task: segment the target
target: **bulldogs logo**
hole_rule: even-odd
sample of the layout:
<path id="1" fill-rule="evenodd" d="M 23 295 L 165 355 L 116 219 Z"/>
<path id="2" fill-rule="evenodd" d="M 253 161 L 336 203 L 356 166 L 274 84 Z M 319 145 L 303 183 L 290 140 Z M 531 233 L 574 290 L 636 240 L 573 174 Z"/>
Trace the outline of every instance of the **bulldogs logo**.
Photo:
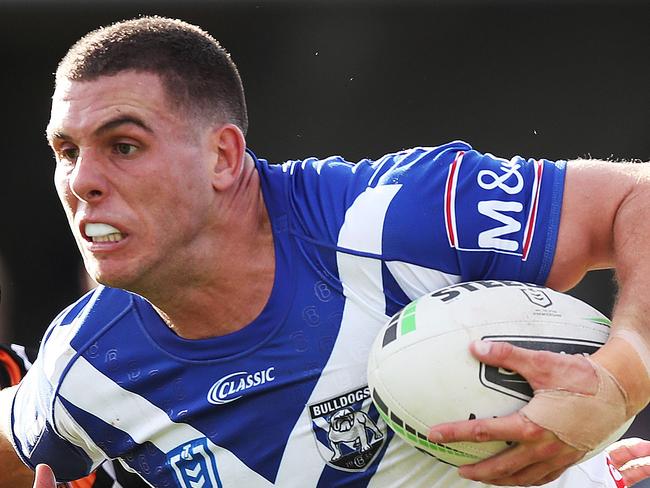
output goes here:
<path id="1" fill-rule="evenodd" d="M 354 411 L 348 408 L 344 408 L 334 413 L 330 418 L 330 429 L 328 434 L 329 444 L 334 453 L 330 461 L 335 462 L 342 458 L 341 444 L 353 447 L 359 446 L 361 452 L 365 452 L 371 449 L 369 431 L 374 439 L 378 441 L 382 439 L 383 435 L 379 430 L 374 421 L 363 411 Z"/>
<path id="2" fill-rule="evenodd" d="M 364 471 L 373 461 L 385 442 L 386 438 L 386 427 L 372 404 L 368 387 L 364 387 L 309 406 L 312 423 L 312 430 L 315 436 L 319 452 L 328 465 L 343 471 Z"/>

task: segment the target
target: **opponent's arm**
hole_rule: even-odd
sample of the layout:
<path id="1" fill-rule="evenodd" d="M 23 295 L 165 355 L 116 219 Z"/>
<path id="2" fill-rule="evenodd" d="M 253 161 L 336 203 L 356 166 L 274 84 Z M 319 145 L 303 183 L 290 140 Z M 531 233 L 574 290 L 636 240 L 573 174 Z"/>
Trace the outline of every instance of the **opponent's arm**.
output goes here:
<path id="1" fill-rule="evenodd" d="M 612 463 L 619 470 L 628 487 L 646 478 L 650 477 L 650 441 L 637 438 L 628 438 L 617 442 L 608 447 L 607 451 Z"/>
<path id="2" fill-rule="evenodd" d="M 433 427 L 430 438 L 437 442 L 504 440 L 517 441 L 516 446 L 483 462 L 462 467 L 459 472 L 464 477 L 500 485 L 540 485 L 558 477 L 568 466 L 580 459 L 589 448 L 585 444 L 594 444 L 602 431 L 613 430 L 646 405 L 650 396 L 650 380 L 646 366 L 650 329 L 647 318 L 650 313 L 650 248 L 645 241 L 650 234 L 650 166 L 639 164 L 612 163 L 599 161 L 571 161 L 568 166 L 556 254 L 547 284 L 563 291 L 578 282 L 588 270 L 615 266 L 620 285 L 620 294 L 613 319 L 612 337 L 593 358 L 602 376 L 598 377 L 595 368 L 584 358 L 520 349 L 505 343 L 483 344 L 483 348 L 472 345 L 472 351 L 482 362 L 515 370 L 524 376 L 535 390 L 563 390 L 583 394 L 570 399 L 543 399 L 537 394 L 526 408 L 531 415 L 519 412 L 507 417 L 452 423 Z M 610 386 L 608 402 L 612 404 L 613 418 L 582 417 L 569 405 L 575 399 L 583 400 L 599 396 L 599 378 Z M 540 424 L 554 426 L 545 430 Z M 556 435 L 561 430 L 562 442 Z"/>

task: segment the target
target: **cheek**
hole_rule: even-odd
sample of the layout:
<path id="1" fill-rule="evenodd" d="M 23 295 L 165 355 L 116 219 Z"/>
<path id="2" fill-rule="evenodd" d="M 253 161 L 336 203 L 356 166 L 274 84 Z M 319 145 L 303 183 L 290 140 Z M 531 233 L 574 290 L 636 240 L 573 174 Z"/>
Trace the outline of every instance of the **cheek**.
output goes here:
<path id="1" fill-rule="evenodd" d="M 177 174 L 175 180 L 177 184 L 173 185 L 174 189 L 170 196 L 173 203 L 181 208 L 188 208 L 197 211 L 209 203 L 213 195 L 213 190 L 208 175 L 194 168 L 183 174 Z"/>
<path id="2" fill-rule="evenodd" d="M 74 195 L 71 191 L 68 182 L 67 173 L 60 169 L 55 170 L 54 179 L 55 188 L 60 201 L 68 217 L 71 218 L 75 205 L 76 199 Z"/>
<path id="3" fill-rule="evenodd" d="M 177 229 L 174 233 L 190 232 L 197 222 L 205 218 L 205 213 L 210 204 L 208 193 L 205 186 L 188 181 L 187 178 L 179 175 L 164 181 L 160 181 L 146 191 L 138 191 L 138 202 L 136 206 L 140 208 L 142 213 L 149 214 L 149 218 L 158 226 L 163 223 L 167 233 L 171 227 Z"/>

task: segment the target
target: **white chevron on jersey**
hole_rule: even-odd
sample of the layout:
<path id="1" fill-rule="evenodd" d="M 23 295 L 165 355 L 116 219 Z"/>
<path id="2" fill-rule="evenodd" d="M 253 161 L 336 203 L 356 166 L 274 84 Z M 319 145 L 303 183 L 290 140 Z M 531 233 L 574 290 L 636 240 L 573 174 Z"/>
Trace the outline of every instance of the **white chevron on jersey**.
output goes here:
<path id="1" fill-rule="evenodd" d="M 218 473 L 224 486 L 244 486 L 252 488 L 266 488 L 274 485 L 249 468 L 229 451 L 213 444 L 204 434 L 188 424 L 174 422 L 160 409 L 141 396 L 124 389 L 96 369 L 84 357 L 78 357 L 65 378 L 60 391 L 61 396 L 79 408 L 84 410 L 112 426 L 125 432 L 138 443 L 149 441 L 165 454 L 183 444 L 199 438 L 206 438 L 208 446 L 217 459 L 218 464 L 225 468 Z M 93 395 L 87 394 L 88 384 L 93 385 Z M 110 405 L 101 399 L 112 398 Z"/>
<path id="2" fill-rule="evenodd" d="M 381 262 L 375 259 L 338 252 L 337 257 L 339 276 L 345 290 L 346 300 L 339 333 L 332 353 L 310 397 L 308 404 L 328 398 L 335 392 L 341 392 L 360 387 L 358 378 L 364 378 L 370 345 L 379 328 L 389 318 L 376 312 L 385 309 L 385 299 L 380 285 L 382 281 Z M 359 195 L 347 211 L 339 236 L 338 247 L 367 253 L 380 254 L 384 220 L 387 209 L 402 185 L 388 185 L 369 189 Z M 295 466 L 301 466 L 301 487 L 316 486 L 325 463 L 313 446 L 314 439 L 312 433 L 299 431 L 310 425 L 310 416 L 306 405 L 288 441 L 277 478 L 277 486 L 290 486 L 295 482 Z M 372 311 L 377 327 L 370 327 L 368 311 Z M 362 310 L 357 303 L 373 303 Z M 363 226 L 363 232 L 354 232 L 355 226 Z M 349 348 L 360 348 L 353 354 L 349 354 Z M 365 321 L 364 327 L 357 326 Z M 356 363 L 349 362 L 356 357 Z M 352 301 L 351 294 L 355 297 Z"/>
<path id="3" fill-rule="evenodd" d="M 434 290 L 460 282 L 461 278 L 459 275 L 455 275 L 409 263 L 396 261 L 389 261 L 385 264 L 398 284 L 410 300 L 414 300 Z"/>
<path id="4" fill-rule="evenodd" d="M 344 349 L 363 344 L 363 350 L 356 351 L 360 363 L 356 366 L 365 373 L 369 348 L 377 332 L 388 318 L 385 314 L 378 314 L 377 310 L 385 310 L 382 271 L 380 260 L 338 252 L 337 257 L 339 276 L 344 288 L 346 299 L 344 314 L 337 343 L 328 364 L 333 364 L 340 368 L 344 356 L 352 356 Z M 339 235 L 338 247 L 381 255 L 384 219 L 390 203 L 399 190 L 398 185 L 387 185 L 368 190 L 359 196 L 346 213 L 346 218 Z M 444 479 L 446 473 L 452 469 L 441 463 L 433 463 L 428 455 L 417 452 L 395 435 L 387 448 L 391 455 L 380 460 L 380 467 L 371 479 L 372 486 L 380 487 L 391 486 L 428 487 L 436 485 L 438 479 Z M 400 270 L 408 270 L 421 281 L 432 277 L 422 268 L 394 265 L 400 277 L 406 276 L 406 271 L 399 274 Z M 373 310 L 373 318 L 377 318 L 375 326 L 357 327 L 364 320 L 368 322 L 368 310 Z M 361 385 L 340 384 L 333 386 L 343 392 L 348 387 Z M 329 394 L 337 390 L 328 385 Z M 363 226 L 363 232 L 358 232 L 359 226 Z M 422 477 L 414 477 L 417 472 Z M 320 380 L 317 389 L 322 386 Z M 395 464 L 394 459 L 400 460 Z"/>
<path id="5" fill-rule="evenodd" d="M 33 411 L 19 408 L 14 410 L 14 425 L 25 425 L 24 439 L 28 440 L 30 445 L 34 445 L 41 436 L 46 426 L 51 409 L 51 405 L 47 404 L 48 400 L 45 396 L 40 394 L 41 391 L 51 391 L 58 383 L 63 372 L 76 353 L 69 343 L 80 327 L 82 320 L 79 319 L 63 327 L 55 327 L 51 329 L 51 333 L 47 339 L 47 347 L 42 350 L 31 369 L 42 372 L 39 374 L 27 374 L 16 394 L 26 399 L 23 403 L 40 406 Z M 92 452 L 94 468 L 99 464 L 96 457 L 100 452 L 92 444 L 88 446 Z"/>
<path id="6" fill-rule="evenodd" d="M 39 355 L 38 363 L 48 381 L 53 385 L 58 384 L 61 375 L 77 352 L 70 345 L 71 340 L 77 333 L 87 312 L 78 317 L 70 324 L 52 328 L 50 336 L 47 339 L 47 345 Z M 94 296 L 90 301 L 88 311 L 96 299 Z"/>
<path id="7" fill-rule="evenodd" d="M 305 407 L 296 423 L 286 445 L 276 479 L 275 487 L 313 487 L 317 486 L 318 479 L 325 465 L 317 450 L 313 448 L 315 440 L 311 431 L 309 409 Z M 300 474 L 299 480 L 296 474 L 298 470 Z"/>
<path id="8" fill-rule="evenodd" d="M 391 202 L 402 186 L 398 184 L 384 185 L 373 188 L 369 188 L 359 195 L 346 212 L 344 222 L 339 232 L 338 247 L 356 251 L 381 255 L 383 230 L 386 213 Z"/>
<path id="9" fill-rule="evenodd" d="M 101 450 L 82 427 L 78 423 L 74 417 L 70 414 L 61 401 L 57 396 L 54 402 L 54 416 L 55 426 L 59 434 L 70 441 L 73 444 L 83 449 L 86 454 L 90 457 L 93 463 L 91 471 L 96 469 L 108 456 Z"/>

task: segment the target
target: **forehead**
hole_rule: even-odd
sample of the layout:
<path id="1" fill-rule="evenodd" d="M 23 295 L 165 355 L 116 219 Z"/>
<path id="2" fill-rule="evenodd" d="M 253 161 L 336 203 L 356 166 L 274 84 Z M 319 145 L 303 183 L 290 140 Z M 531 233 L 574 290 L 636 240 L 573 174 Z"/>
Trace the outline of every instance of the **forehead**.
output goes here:
<path id="1" fill-rule="evenodd" d="M 61 132 L 71 133 L 91 131 L 116 116 L 134 115 L 152 124 L 177 121 L 179 115 L 169 102 L 166 91 L 159 77 L 155 74 L 129 71 L 110 76 L 103 76 L 90 81 L 75 81 L 67 79 L 58 80 L 52 99 L 52 108 L 47 132 L 50 139 L 54 133 Z"/>

